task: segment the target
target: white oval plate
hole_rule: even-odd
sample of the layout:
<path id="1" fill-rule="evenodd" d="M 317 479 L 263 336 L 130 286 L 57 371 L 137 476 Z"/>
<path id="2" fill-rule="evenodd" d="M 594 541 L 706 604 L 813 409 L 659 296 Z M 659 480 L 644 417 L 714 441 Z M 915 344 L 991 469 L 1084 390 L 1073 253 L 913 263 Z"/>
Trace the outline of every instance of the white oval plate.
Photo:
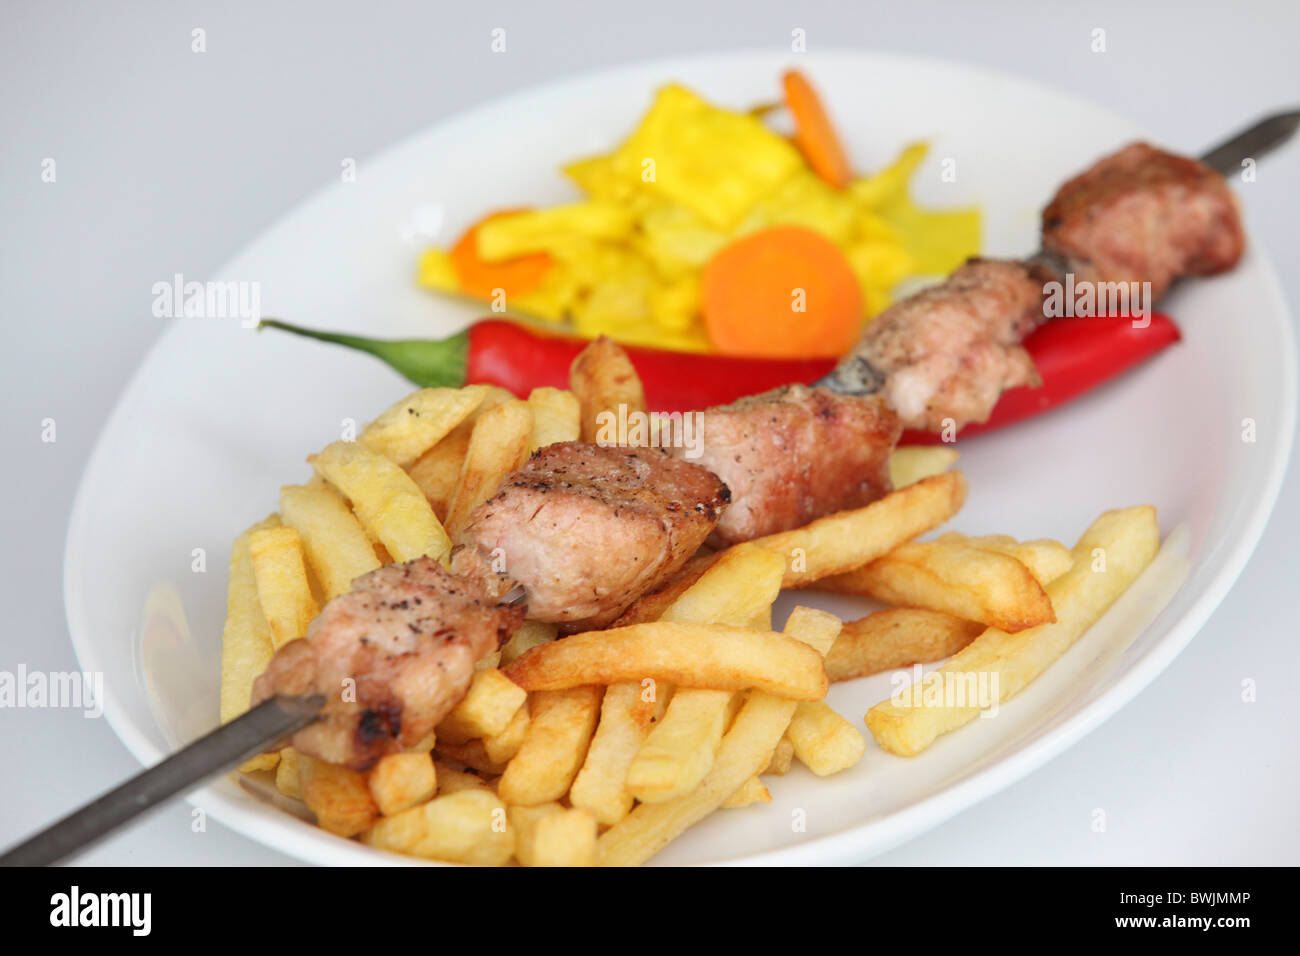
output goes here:
<path id="1" fill-rule="evenodd" d="M 1288 316 L 1267 258 L 1253 243 L 1239 268 L 1220 279 L 1185 283 L 1163 305 L 1181 324 L 1186 340 L 1144 367 L 1066 409 L 960 446 L 972 493 L 956 528 L 1071 541 L 1105 508 L 1156 503 L 1166 534 L 1178 527 L 1155 572 L 1022 696 L 908 761 L 875 748 L 850 772 L 819 780 L 799 768 L 771 782 L 772 804 L 716 814 L 668 848 L 655 862 L 831 863 L 860 860 L 928 828 L 1020 777 L 1073 743 L 1128 701 L 1181 650 L 1226 594 L 1256 544 L 1279 489 L 1295 423 L 1296 377 Z M 104 429 L 81 484 L 66 545 L 65 588 L 70 631 L 83 669 L 105 673 L 105 714 L 128 748 L 147 765 L 215 724 L 227 552 L 235 534 L 276 507 L 278 486 L 306 477 L 305 455 L 338 437 L 344 419 L 363 423 L 410 388 L 375 360 L 288 336 L 252 333 L 236 319 L 180 318 L 149 354 Z M 333 183 L 265 233 L 216 275 L 186 279 L 260 282 L 262 312 L 321 327 L 433 337 L 455 330 L 482 310 L 438 300 L 415 289 L 411 278 L 421 246 L 447 240 L 487 209 L 559 201 L 574 194 L 556 170 L 566 160 L 611 146 L 631 127 L 658 84 L 679 79 L 719 103 L 740 107 L 772 99 L 790 57 L 763 53 L 705 57 L 639 65 L 549 85 L 455 117 L 358 166 L 356 183 Z M 942 206 L 977 200 L 987 210 L 985 253 L 1017 255 L 1036 248 L 1037 211 L 1060 182 L 1096 156 L 1141 135 L 1129 122 L 1083 101 L 983 70 L 905 57 L 830 53 L 796 58 L 823 91 L 860 169 L 879 168 L 907 141 L 927 137 L 935 145 L 916 187 L 922 199 Z M 399 862 L 298 820 L 266 793 L 222 778 L 190 798 L 231 827 L 291 854 L 322 863 Z M 834 687 L 830 703 L 855 721 L 892 688 L 886 675 Z M 956 183 L 940 181 L 941 161 L 955 159 Z M 1241 440 L 1246 418 L 1256 421 L 1256 442 Z M 193 571 L 201 547 L 208 570 Z M 1207 143 L 1228 131 L 1206 129 Z"/>

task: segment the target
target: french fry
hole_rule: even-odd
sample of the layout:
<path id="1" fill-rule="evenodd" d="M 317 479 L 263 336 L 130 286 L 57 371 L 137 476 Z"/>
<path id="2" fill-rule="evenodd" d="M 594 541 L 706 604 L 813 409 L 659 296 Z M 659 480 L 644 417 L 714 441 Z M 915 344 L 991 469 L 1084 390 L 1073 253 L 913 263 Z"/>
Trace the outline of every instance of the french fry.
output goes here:
<path id="1" fill-rule="evenodd" d="M 421 738 L 414 744 L 408 747 L 404 748 L 404 752 L 411 753 L 422 753 L 427 754 L 434 750 L 436 743 L 436 732 L 430 731 Z"/>
<path id="2" fill-rule="evenodd" d="M 687 793 L 704 778 L 712 764 L 726 728 L 727 709 L 734 695 L 729 691 L 682 688 L 674 695 L 663 720 L 656 725 L 645 740 L 628 770 L 625 788 L 636 798 L 645 803 L 661 802 Z"/>
<path id="3" fill-rule="evenodd" d="M 427 753 L 400 753 L 383 755 L 368 772 L 366 778 L 370 793 L 381 815 L 391 816 L 432 799 L 437 791 L 436 773 L 432 757 Z"/>
<path id="4" fill-rule="evenodd" d="M 819 700 L 826 694 L 827 683 L 822 655 L 811 653 L 804 644 L 781 634 L 725 625 L 699 625 L 668 622 L 657 622 L 601 631 L 581 633 L 531 650 L 504 670 L 507 676 L 527 690 L 557 690 L 593 683 L 606 684 L 649 678 L 677 686 L 724 690 L 741 690 L 753 687 L 790 699 Z"/>
<path id="5" fill-rule="evenodd" d="M 601 835 L 596 844 L 601 865 L 632 866 L 644 862 L 695 823 L 714 811 L 754 776 L 766 768 L 796 709 L 796 702 L 760 692 L 750 694 L 724 738 L 711 769 L 698 788 L 679 798 L 659 803 L 638 805 L 628 816 Z M 795 608 L 786 625 L 785 634 L 808 645 L 820 659 L 830 650 L 841 624 L 833 615 L 803 607 Z"/>
<path id="6" fill-rule="evenodd" d="M 656 621 L 661 618 L 665 610 L 700 579 L 718 559 L 713 552 L 691 557 L 675 577 L 655 591 L 645 594 L 632 603 L 611 626 L 620 627 Z"/>
<path id="7" fill-rule="evenodd" d="M 361 835 L 362 842 L 372 847 L 427 859 L 474 865 L 492 866 L 505 864 L 514 853 L 514 837 L 505 805 L 491 790 L 471 788 L 440 796 L 393 816 L 381 818 Z"/>
<path id="8" fill-rule="evenodd" d="M 220 698 L 220 721 L 225 724 L 249 710 L 252 685 L 255 679 L 266 667 L 274 652 L 273 636 L 260 604 L 250 551 L 250 542 L 253 535 L 262 530 L 280 527 L 280 517 L 272 515 L 243 533 L 235 540 L 230 557 L 227 596 L 227 615 L 223 630 Z M 278 753 L 266 753 L 246 761 L 239 769 L 244 772 L 274 769 L 279 759 Z"/>
<path id="9" fill-rule="evenodd" d="M 799 702 L 786 733 L 793 747 L 794 755 L 817 776 L 826 776 L 843 770 L 856 764 L 865 753 L 866 746 L 862 734 L 847 720 L 822 701 Z"/>
<path id="10" fill-rule="evenodd" d="M 482 738 L 482 745 L 487 758 L 495 764 L 506 764 L 517 754 L 526 736 L 530 723 L 529 707 L 525 704 L 518 709 L 507 725 L 500 733 Z"/>
<path id="11" fill-rule="evenodd" d="M 280 793 L 293 799 L 302 800 L 301 778 L 299 772 L 301 760 L 305 759 L 295 750 L 291 747 L 285 747 L 279 753 L 279 761 L 275 769 L 275 785 Z"/>
<path id="12" fill-rule="evenodd" d="M 281 490 L 280 505 L 284 522 L 299 532 L 306 556 L 327 600 L 349 591 L 354 579 L 380 567 L 375 551 L 361 525 L 335 491 L 322 483 L 284 486 Z"/>
<path id="13" fill-rule="evenodd" d="M 618 413 L 619 405 L 624 406 L 628 414 L 647 411 L 643 386 L 626 352 L 610 339 L 602 336 L 592 342 L 575 358 L 570 370 L 570 389 L 579 401 L 581 412 L 581 441 L 596 442 L 604 413 Z"/>
<path id="14" fill-rule="evenodd" d="M 294 528 L 282 527 L 260 529 L 249 538 L 249 549 L 260 603 L 272 636 L 273 646 L 277 650 L 286 643 L 304 636 L 311 621 L 319 612 L 319 607 L 312 594 L 300 535 Z"/>
<path id="15" fill-rule="evenodd" d="M 788 773 L 793 762 L 794 754 L 793 746 L 788 737 L 783 735 L 776 747 L 769 764 L 761 773 L 782 776 Z"/>
<path id="16" fill-rule="evenodd" d="M 460 701 L 438 726 L 437 735 L 440 740 L 454 744 L 464 743 L 471 739 L 491 737 L 503 732 L 526 701 L 527 692 L 511 681 L 498 669 L 488 668 L 476 671 L 469 689 Z"/>
<path id="17" fill-rule="evenodd" d="M 458 769 L 443 761 L 434 760 L 434 764 L 437 789 L 437 795 L 442 796 L 470 789 L 477 789 L 492 792 L 492 787 L 483 777 L 478 774 Z"/>
<path id="18" fill-rule="evenodd" d="M 566 808 L 558 803 L 553 802 L 533 807 L 509 807 L 509 818 L 515 833 L 515 855 L 521 865 L 530 867 L 590 866 L 596 863 L 597 826 L 595 817 L 588 811 L 578 808 Z"/>
<path id="19" fill-rule="evenodd" d="M 367 784 L 366 775 L 360 772 L 314 759 L 301 757 L 298 769 L 302 800 L 316 815 L 318 825 L 329 832 L 346 837 L 354 836 L 369 827 L 380 813 Z"/>
<path id="20" fill-rule="evenodd" d="M 580 434 L 580 406 L 577 398 L 572 392 L 550 387 L 540 387 L 532 390 L 527 400 L 533 414 L 533 425 L 529 448 L 530 452 L 554 443 L 577 441 Z"/>
<path id="21" fill-rule="evenodd" d="M 721 808 L 742 808 L 757 803 L 770 803 L 773 797 L 768 789 L 757 776 L 749 778 L 744 784 L 721 804 Z"/>
<path id="22" fill-rule="evenodd" d="M 477 419 L 490 410 L 515 399 L 507 389 L 489 385 L 486 393 L 477 407 L 443 439 L 423 454 L 408 469 L 408 473 L 425 495 L 436 515 L 445 523 L 447 512 L 458 483 L 463 463 Z"/>
<path id="23" fill-rule="evenodd" d="M 462 528 L 475 508 L 494 494 L 507 475 L 519 467 L 527 457 L 532 433 L 532 413 L 527 402 L 515 400 L 487 411 L 477 419 L 464 459 L 456 488 L 448 508 L 446 526 L 454 533 Z"/>
<path id="24" fill-rule="evenodd" d="M 590 811 L 600 825 L 610 826 L 622 819 L 630 810 L 634 801 L 625 786 L 628 769 L 646 737 L 655 715 L 656 701 L 638 682 L 621 682 L 607 687 L 603 697 L 598 724 L 582 768 L 573 783 L 568 797 L 573 805 Z"/>
<path id="25" fill-rule="evenodd" d="M 558 630 L 556 624 L 525 620 L 500 650 L 500 666 L 506 666 L 535 646 L 555 640 L 558 634 Z"/>
<path id="26" fill-rule="evenodd" d="M 846 622 L 826 660 L 827 676 L 833 682 L 848 680 L 946 658 L 965 647 L 984 630 L 984 625 L 939 612 L 909 608 L 888 608 L 851 622 Z"/>
<path id="27" fill-rule="evenodd" d="M 933 610 L 1014 632 L 1054 621 L 1052 606 L 1045 591 L 1023 563 L 1009 556 L 958 542 L 907 542 L 869 565 L 819 581 L 819 587 L 838 592 L 867 596 L 887 604 Z"/>
<path id="28" fill-rule="evenodd" d="M 900 545 L 948 520 L 964 503 L 968 487 L 962 471 L 951 471 L 926 478 L 892 493 L 863 508 L 829 515 L 800 528 L 755 539 L 752 543 L 777 552 L 787 558 L 787 570 L 783 586 L 787 588 L 807 586 L 815 581 L 859 567 L 892 551 Z"/>
<path id="29" fill-rule="evenodd" d="M 436 752 L 440 756 L 454 760 L 478 773 L 490 776 L 499 776 L 506 770 L 506 762 L 493 759 L 488 753 L 483 740 L 474 739 L 460 744 L 453 744 L 443 741 L 437 741 Z"/>
<path id="30" fill-rule="evenodd" d="M 392 461 L 400 467 L 407 468 L 449 434 L 479 406 L 488 392 L 488 385 L 472 385 L 461 388 L 424 388 L 409 395 L 389 408 L 363 429 L 358 441 L 370 450 Z"/>
<path id="31" fill-rule="evenodd" d="M 890 455 L 889 464 L 892 486 L 896 490 L 915 483 L 924 478 L 943 473 L 952 467 L 959 458 L 959 453 L 953 448 L 941 445 L 925 446 L 918 445 L 895 449 Z"/>
<path id="32" fill-rule="evenodd" d="M 1074 546 L 1072 570 L 1052 581 L 1046 588 L 1055 610 L 1057 621 L 1012 634 L 992 627 L 915 686 L 901 689 L 895 696 L 872 707 L 866 716 L 867 726 L 880 745 L 889 752 L 905 756 L 917 755 L 941 735 L 969 723 L 982 711 L 978 703 L 941 700 L 940 706 L 926 704 L 927 687 L 942 690 L 949 677 L 962 684 L 969 675 L 996 675 L 996 683 L 989 679 L 999 705 L 1012 698 L 1063 654 L 1123 593 L 1154 558 L 1160 541 L 1155 509 L 1147 505 L 1103 513 Z"/>
<path id="33" fill-rule="evenodd" d="M 520 749 L 510 761 L 498 783 L 498 792 L 508 804 L 521 806 L 532 806 L 557 800 L 567 793 L 584 760 L 598 719 L 603 690 L 598 686 L 589 685 L 539 693 L 530 697 L 530 724 Z"/>
<path id="34" fill-rule="evenodd" d="M 769 550 L 753 544 L 740 544 L 721 553 L 696 582 L 684 591 L 662 614 L 660 620 L 667 622 L 744 625 L 759 614 L 768 610 L 780 591 L 786 565 L 781 556 Z"/>
<path id="35" fill-rule="evenodd" d="M 807 587 L 818 579 L 853 569 L 883 556 L 901 544 L 943 523 L 963 506 L 967 482 L 960 471 L 924 478 L 861 509 L 832 514 L 803 527 L 753 540 L 746 546 L 760 546 L 781 554 L 788 561 L 783 588 Z M 657 621 L 664 611 L 730 549 L 693 557 L 670 583 L 636 600 L 612 626 L 618 627 Z"/>
<path id="36" fill-rule="evenodd" d="M 439 561 L 450 552 L 450 539 L 418 486 L 398 465 L 356 442 L 336 441 L 310 459 L 317 472 L 351 501 L 353 508 L 362 524 L 384 547 L 396 562 L 405 562 L 426 555 Z"/>
<path id="37" fill-rule="evenodd" d="M 936 543 L 958 543 L 1007 555 L 1023 563 L 1039 583 L 1044 586 L 1070 569 L 1073 559 L 1070 549 L 1060 542 L 1052 539 L 1038 539 L 1021 542 L 1009 536 L 1001 535 L 966 536 L 956 532 L 948 532 L 935 538 Z"/>
<path id="38" fill-rule="evenodd" d="M 682 688 L 674 695 L 663 718 L 649 734 L 628 771 L 626 789 L 641 802 L 657 802 L 683 795 L 698 785 L 708 771 L 731 716 L 729 710 L 734 694 L 730 691 Z M 780 555 L 759 547 L 743 545 L 730 549 L 664 612 L 662 620 L 671 622 L 746 625 L 758 614 L 768 611 L 780 590 L 785 564 Z"/>

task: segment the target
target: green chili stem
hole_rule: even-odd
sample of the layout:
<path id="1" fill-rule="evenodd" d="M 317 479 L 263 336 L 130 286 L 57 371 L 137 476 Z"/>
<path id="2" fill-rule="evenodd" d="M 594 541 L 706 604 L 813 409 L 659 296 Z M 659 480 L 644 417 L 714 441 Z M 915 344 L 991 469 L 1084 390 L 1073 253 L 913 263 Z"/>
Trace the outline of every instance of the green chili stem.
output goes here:
<path id="1" fill-rule="evenodd" d="M 469 343 L 468 330 L 441 340 L 406 339 L 402 340 L 385 340 L 305 328 L 274 319 L 263 319 L 257 328 L 273 328 L 325 342 L 336 344 L 368 353 L 383 360 L 412 383 L 424 387 L 458 387 L 464 384 L 467 370 Z"/>

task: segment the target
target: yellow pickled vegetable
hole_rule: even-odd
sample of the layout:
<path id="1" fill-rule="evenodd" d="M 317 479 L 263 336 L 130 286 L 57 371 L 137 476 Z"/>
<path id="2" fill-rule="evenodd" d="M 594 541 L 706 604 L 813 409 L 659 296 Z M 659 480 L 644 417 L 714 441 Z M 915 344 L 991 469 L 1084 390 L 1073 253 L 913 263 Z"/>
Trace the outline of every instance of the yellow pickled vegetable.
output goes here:
<path id="1" fill-rule="evenodd" d="M 418 282 L 440 293 L 485 297 L 488 282 L 463 282 L 456 269 L 456 255 L 471 259 L 483 276 L 513 275 L 529 262 L 548 263 L 532 280 L 486 302 L 509 313 L 567 324 L 581 336 L 607 335 L 625 343 L 703 351 L 718 346 L 707 335 L 701 307 L 701 280 L 710 262 L 750 236 L 797 227 L 816 233 L 838 248 L 859 291 L 861 323 L 890 306 L 900 281 L 945 274 L 979 251 L 981 222 L 978 209 L 931 211 L 916 206 L 908 187 L 929 152 L 926 143 L 912 143 L 879 173 L 851 178 L 843 189 L 831 186 L 790 142 L 765 126 L 762 113 L 731 111 L 711 104 L 678 84 L 661 87 L 637 127 L 611 153 L 578 158 L 562 170 L 582 194 L 580 200 L 545 208 L 495 214 L 476 225 L 472 256 L 430 248 L 419 260 Z"/>

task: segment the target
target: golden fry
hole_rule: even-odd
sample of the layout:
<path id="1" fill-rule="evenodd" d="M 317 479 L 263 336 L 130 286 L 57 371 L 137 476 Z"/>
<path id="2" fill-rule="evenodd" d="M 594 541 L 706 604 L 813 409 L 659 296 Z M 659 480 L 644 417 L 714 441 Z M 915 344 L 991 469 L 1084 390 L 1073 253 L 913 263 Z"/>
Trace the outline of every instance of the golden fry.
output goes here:
<path id="1" fill-rule="evenodd" d="M 984 629 L 984 625 L 939 612 L 909 608 L 887 608 L 845 625 L 826 659 L 827 676 L 832 682 L 848 680 L 946 658 L 960 650 L 976 638 Z"/>
<path id="2" fill-rule="evenodd" d="M 353 579 L 381 567 L 374 548 L 361 525 L 335 491 L 322 483 L 303 485 L 289 485 L 281 489 L 280 504 L 283 521 L 299 532 L 307 559 L 328 600 L 350 590 Z"/>
<path id="3" fill-rule="evenodd" d="M 771 802 L 773 796 L 757 775 L 751 778 L 721 804 L 721 808 L 742 808 L 757 803 L 766 803 Z"/>
<path id="4" fill-rule="evenodd" d="M 479 774 L 459 769 L 446 762 L 434 760 L 437 796 L 447 795 L 469 789 L 478 789 L 493 792 L 491 785 Z"/>
<path id="5" fill-rule="evenodd" d="M 574 635 L 532 650 L 506 668 L 505 674 L 527 690 L 556 690 L 588 683 L 608 684 L 649 678 L 681 687 L 697 687 L 719 690 L 741 690 L 754 687 L 786 698 L 816 700 L 824 696 L 828 688 L 822 656 L 811 653 L 804 644 L 780 634 L 724 625 L 700 625 L 660 622 Z"/>
<path id="6" fill-rule="evenodd" d="M 517 754 L 526 736 L 531 721 L 529 707 L 525 704 L 519 707 L 505 728 L 500 733 L 482 737 L 482 745 L 487 758 L 495 764 L 506 764 Z"/>
<path id="7" fill-rule="evenodd" d="M 622 819 L 631 809 L 634 799 L 625 786 L 628 769 L 646 737 L 655 715 L 656 701 L 654 693 L 636 682 L 614 683 L 605 689 L 598 723 L 583 766 L 573 782 L 569 797 L 574 806 L 589 810 L 600 824 L 610 826 Z"/>
<path id="8" fill-rule="evenodd" d="M 504 865 L 514 853 L 514 836 L 505 804 L 488 789 L 470 788 L 439 797 L 390 817 L 383 817 L 362 834 L 362 842 L 376 848 L 433 860 L 487 866 Z"/>
<path id="9" fill-rule="evenodd" d="M 558 634 L 558 630 L 556 624 L 525 620 L 501 649 L 499 662 L 502 667 L 508 665 L 533 647 L 555 640 Z"/>
<path id="10" fill-rule="evenodd" d="M 692 557 L 682 568 L 675 577 L 657 590 L 644 595 L 633 602 L 611 626 L 620 627 L 656 621 L 661 618 L 666 609 L 699 580 L 718 559 L 713 552 Z"/>
<path id="11" fill-rule="evenodd" d="M 488 392 L 488 385 L 471 385 L 463 388 L 424 388 L 407 396 L 384 412 L 363 430 L 358 440 L 365 447 L 404 468 L 408 467 L 439 442 L 476 410 Z"/>
<path id="12" fill-rule="evenodd" d="M 313 595 L 307 574 L 305 557 L 299 533 L 294 528 L 278 527 L 262 529 L 251 536 L 249 546 L 259 600 L 276 649 L 291 641 L 304 636 L 310 623 L 319 612 L 319 607 Z"/>
<path id="13" fill-rule="evenodd" d="M 896 490 L 915 483 L 925 478 L 945 472 L 955 464 L 960 454 L 953 448 L 943 445 L 897 447 L 890 455 L 889 464 L 892 486 Z"/>
<path id="14" fill-rule="evenodd" d="M 351 501 L 355 513 L 369 533 L 381 543 L 395 561 L 404 562 L 426 555 L 439 561 L 450 552 L 450 539 L 418 486 L 403 470 L 391 461 L 356 442 L 336 441 L 311 459 L 316 471 Z"/>
<path id="15" fill-rule="evenodd" d="M 437 735 L 439 740 L 454 744 L 463 743 L 471 739 L 491 737 L 503 732 L 527 699 L 527 692 L 509 679 L 498 668 L 477 669 L 470 687 L 463 698 L 438 726 Z"/>
<path id="16" fill-rule="evenodd" d="M 433 761 L 429 753 L 401 753 L 386 755 L 380 758 L 366 775 L 367 783 L 371 795 L 382 816 L 391 816 L 430 800 L 437 791 L 437 780 Z"/>
<path id="17" fill-rule="evenodd" d="M 632 866 L 644 862 L 696 822 L 715 811 L 752 777 L 766 769 L 798 705 L 793 701 L 757 691 L 750 694 L 724 738 L 711 769 L 698 788 L 674 800 L 637 806 L 628 816 L 605 832 L 598 840 L 598 854 L 602 865 Z M 832 615 L 799 606 L 791 615 L 784 634 L 807 645 L 821 658 L 829 650 L 839 630 L 841 622 Z"/>
<path id="18" fill-rule="evenodd" d="M 961 471 L 952 471 L 927 478 L 892 493 L 863 508 L 830 515 L 797 529 L 763 537 L 750 542 L 780 553 L 788 561 L 784 587 L 804 587 L 820 579 L 856 568 L 887 554 L 902 544 L 948 520 L 964 503 L 967 490 L 966 479 Z"/>
<path id="19" fill-rule="evenodd" d="M 938 543 L 961 543 L 973 547 L 996 552 L 1012 557 L 1024 564 L 1039 583 L 1044 586 L 1070 569 L 1073 559 L 1070 549 L 1060 542 L 1052 539 L 1038 539 L 1022 542 L 1005 535 L 966 536 L 956 532 L 948 532 L 934 539 Z"/>
<path id="20" fill-rule="evenodd" d="M 584 809 L 566 808 L 558 803 L 553 802 L 533 807 L 509 807 L 510 822 L 515 832 L 515 855 L 521 865 L 531 867 L 590 866 L 596 863 L 597 822 L 593 815 Z"/>
<path id="21" fill-rule="evenodd" d="M 793 747 L 794 755 L 817 776 L 825 776 L 841 771 L 856 764 L 865 753 L 866 746 L 862 734 L 847 720 L 837 713 L 823 701 L 799 702 L 786 733 Z"/>
<path id="22" fill-rule="evenodd" d="M 1054 620 L 1051 603 L 1042 587 L 1024 564 L 1009 556 L 955 542 L 907 542 L 881 558 L 863 567 L 822 580 L 818 586 L 834 591 L 868 596 L 887 604 L 938 611 L 1010 631 L 1018 631 Z"/>
<path id="23" fill-rule="evenodd" d="M 661 721 L 652 729 L 628 771 L 626 787 L 641 802 L 658 802 L 685 794 L 696 786 L 708 772 L 732 714 L 733 692 L 683 687 L 673 697 Z M 785 564 L 779 555 L 760 547 L 740 545 L 725 552 L 708 570 L 663 613 L 662 621 L 690 623 L 746 625 L 757 616 L 767 613 L 780 590 Z"/>
<path id="24" fill-rule="evenodd" d="M 448 508 L 446 525 L 454 534 L 462 528 L 475 508 L 494 494 L 506 476 L 518 468 L 527 458 L 533 425 L 532 413 L 527 402 L 513 400 L 483 413 L 476 421 L 462 465 L 457 486 Z"/>
<path id="25" fill-rule="evenodd" d="M 249 710 L 253 680 L 266 668 L 274 652 L 273 637 L 260 605 L 250 551 L 250 541 L 253 535 L 261 530 L 279 527 L 280 517 L 273 515 L 243 533 L 234 542 L 230 559 L 227 598 L 227 615 L 223 631 L 220 700 L 220 721 L 225 724 Z M 239 768 L 244 772 L 273 769 L 279 760 L 278 754 L 268 753 L 252 758 Z"/>
<path id="26" fill-rule="evenodd" d="M 495 386 L 487 386 L 487 391 L 478 406 L 444 438 L 423 454 L 408 469 L 408 473 L 425 495 L 436 515 L 445 523 L 447 512 L 459 481 L 461 470 L 475 425 L 479 417 L 515 398 L 508 390 Z"/>
<path id="27" fill-rule="evenodd" d="M 579 401 L 581 412 L 581 441 L 596 442 L 606 415 L 611 413 L 617 417 L 620 405 L 624 407 L 626 414 L 647 411 L 643 386 L 626 352 L 610 339 L 602 336 L 589 344 L 575 359 L 570 370 L 570 388 Z"/>
<path id="28" fill-rule="evenodd" d="M 1013 634 L 991 627 L 916 686 L 902 689 L 892 698 L 875 705 L 866 715 L 867 726 L 880 745 L 890 752 L 909 757 L 922 751 L 941 735 L 974 720 L 981 710 L 979 702 L 948 700 L 944 691 L 950 679 L 965 689 L 973 678 L 984 676 L 1000 704 L 1013 697 L 1052 664 L 1112 605 L 1154 558 L 1160 542 L 1154 507 L 1141 506 L 1103 513 L 1083 535 L 1073 550 L 1074 563 L 1070 571 L 1048 584 L 1047 592 L 1055 609 L 1057 621 Z M 937 703 L 926 699 L 932 694 L 941 698 Z"/>
<path id="29" fill-rule="evenodd" d="M 379 810 L 370 792 L 365 774 L 304 756 L 300 758 L 298 772 L 303 803 L 315 813 L 318 825 L 330 832 L 345 837 L 354 836 L 369 827 L 379 815 Z"/>
<path id="30" fill-rule="evenodd" d="M 532 390 L 527 400 L 533 414 L 533 426 L 529 447 L 530 452 L 554 443 L 578 441 L 580 433 L 580 406 L 577 398 L 572 392 L 550 387 L 540 387 Z"/>
<path id="31" fill-rule="evenodd" d="M 541 692 L 530 698 L 530 724 L 520 749 L 508 764 L 498 784 L 498 793 L 510 805 L 531 806 L 557 800 L 565 795 L 583 763 L 598 719 L 602 695 L 602 687 L 589 685 L 569 689 Z"/>

